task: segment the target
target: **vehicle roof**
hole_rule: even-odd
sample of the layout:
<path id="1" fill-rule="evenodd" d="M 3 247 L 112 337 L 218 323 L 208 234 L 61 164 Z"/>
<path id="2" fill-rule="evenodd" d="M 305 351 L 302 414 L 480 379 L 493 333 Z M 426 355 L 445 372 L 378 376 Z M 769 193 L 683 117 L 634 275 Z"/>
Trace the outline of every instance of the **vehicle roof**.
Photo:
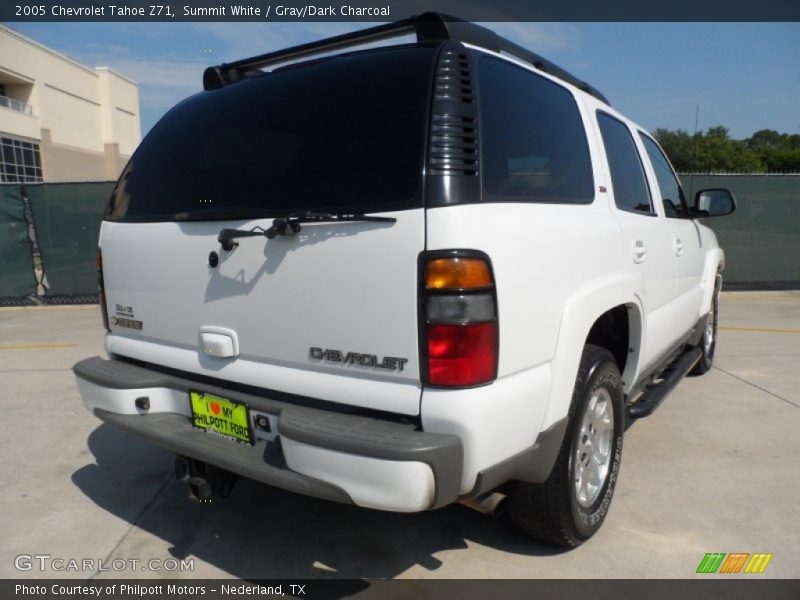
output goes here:
<path id="1" fill-rule="evenodd" d="M 416 35 L 418 42 L 453 41 L 512 56 L 531 65 L 537 70 L 568 83 L 575 88 L 596 98 L 609 105 L 607 98 L 595 88 L 543 57 L 507 39 L 484 27 L 443 14 L 430 12 L 406 19 L 312 42 L 207 68 L 203 76 L 204 90 L 216 89 L 236 82 L 254 71 L 270 66 L 311 56 L 412 34 Z"/>

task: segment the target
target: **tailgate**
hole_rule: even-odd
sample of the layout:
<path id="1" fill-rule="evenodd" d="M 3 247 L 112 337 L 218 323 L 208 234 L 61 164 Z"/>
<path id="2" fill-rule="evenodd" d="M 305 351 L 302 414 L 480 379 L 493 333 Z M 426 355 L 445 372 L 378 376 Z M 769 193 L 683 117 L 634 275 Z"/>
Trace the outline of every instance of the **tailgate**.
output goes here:
<path id="1" fill-rule="evenodd" d="M 223 252 L 216 238 L 221 228 L 269 227 L 270 220 L 166 223 L 103 223 L 102 238 L 106 295 L 111 324 L 110 350 L 134 358 L 247 384 L 344 403 L 416 415 L 419 404 L 419 375 L 417 322 L 417 257 L 424 243 L 424 211 L 419 209 L 383 214 L 397 218 L 395 223 L 304 224 L 300 233 L 291 237 L 243 238 L 232 252 Z M 230 332 L 239 348 L 237 357 L 221 358 L 204 353 L 202 330 Z M 213 251 L 221 256 L 217 268 L 209 267 L 209 253 Z"/>
<path id="2" fill-rule="evenodd" d="M 418 415 L 420 394 L 417 329 L 417 259 L 424 246 L 423 169 L 436 46 L 401 45 L 319 59 L 252 74 L 235 83 L 194 95 L 168 112 L 142 142 L 122 174 L 113 193 L 101 234 L 106 296 L 112 324 L 108 347 L 112 352 L 166 366 L 269 389 L 392 412 Z M 308 212 L 381 215 L 396 218 L 396 222 L 348 222 L 303 224 L 299 234 L 269 240 L 262 236 L 239 238 L 233 251 L 223 251 L 217 238 L 222 229 L 269 229 L 274 219 Z M 209 253 L 218 252 L 218 265 L 210 266 Z"/>

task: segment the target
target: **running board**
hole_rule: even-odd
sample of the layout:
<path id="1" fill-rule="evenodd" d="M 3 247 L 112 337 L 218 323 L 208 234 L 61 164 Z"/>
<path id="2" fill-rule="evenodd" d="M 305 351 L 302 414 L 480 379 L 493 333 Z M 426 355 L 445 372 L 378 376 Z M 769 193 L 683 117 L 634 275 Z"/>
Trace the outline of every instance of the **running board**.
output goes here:
<path id="1" fill-rule="evenodd" d="M 662 382 L 647 387 L 636 402 L 628 406 L 628 415 L 630 420 L 646 417 L 653 413 L 660 404 L 695 365 L 702 356 L 702 351 L 699 346 L 690 350 L 678 358 L 663 374 Z"/>

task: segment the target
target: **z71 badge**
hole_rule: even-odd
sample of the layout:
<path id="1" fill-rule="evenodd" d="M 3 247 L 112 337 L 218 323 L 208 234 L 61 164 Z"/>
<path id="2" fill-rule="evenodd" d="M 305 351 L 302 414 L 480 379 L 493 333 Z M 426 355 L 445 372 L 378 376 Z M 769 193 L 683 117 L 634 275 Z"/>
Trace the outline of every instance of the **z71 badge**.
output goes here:
<path id="1" fill-rule="evenodd" d="M 380 362 L 377 355 L 351 352 L 345 352 L 333 349 L 324 349 L 317 347 L 310 347 L 310 359 L 339 363 L 343 365 L 353 365 L 367 367 L 371 367 L 402 372 L 409 359 L 397 357 L 385 356 Z"/>
<path id="2" fill-rule="evenodd" d="M 143 330 L 143 321 L 135 319 L 133 307 L 129 306 L 124 306 L 120 304 L 115 304 L 115 316 L 112 316 L 110 320 L 112 325 L 132 329 L 139 330 Z"/>
<path id="3" fill-rule="evenodd" d="M 111 324 L 114 325 L 131 329 L 142 330 L 143 326 L 143 322 L 139 320 L 117 317 L 111 317 Z"/>

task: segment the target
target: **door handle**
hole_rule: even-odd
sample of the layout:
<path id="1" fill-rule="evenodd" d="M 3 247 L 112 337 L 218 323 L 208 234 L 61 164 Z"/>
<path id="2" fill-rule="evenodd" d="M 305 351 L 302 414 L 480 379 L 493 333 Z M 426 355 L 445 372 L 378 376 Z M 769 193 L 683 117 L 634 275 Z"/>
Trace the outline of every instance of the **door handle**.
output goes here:
<path id="1" fill-rule="evenodd" d="M 674 238 L 673 241 L 673 248 L 676 256 L 681 256 L 683 252 L 683 247 L 682 240 L 679 238 Z"/>
<path id="2" fill-rule="evenodd" d="M 642 240 L 634 240 L 632 243 L 632 254 L 634 263 L 639 264 L 643 263 L 646 258 L 647 248 Z"/>

